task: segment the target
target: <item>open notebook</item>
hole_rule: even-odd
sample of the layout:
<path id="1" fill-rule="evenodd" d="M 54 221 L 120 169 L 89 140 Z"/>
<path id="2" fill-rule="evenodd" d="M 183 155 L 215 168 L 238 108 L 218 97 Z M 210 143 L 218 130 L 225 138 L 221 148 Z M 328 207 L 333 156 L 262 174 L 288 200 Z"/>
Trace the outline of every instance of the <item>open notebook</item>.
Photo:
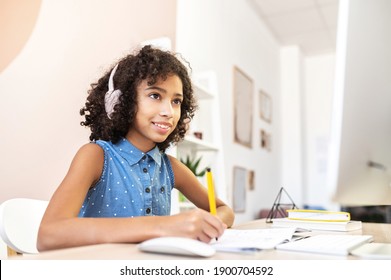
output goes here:
<path id="1" fill-rule="evenodd" d="M 337 255 L 348 255 L 355 249 L 362 245 L 372 241 L 373 237 L 370 235 L 361 235 L 339 234 L 320 234 L 313 236 L 297 241 L 278 245 L 276 250 L 284 250 L 300 252 L 309 253 L 315 253 Z"/>
<path id="2" fill-rule="evenodd" d="M 285 243 L 297 238 L 304 238 L 295 236 L 296 228 L 271 228 L 269 229 L 255 229 L 243 230 L 229 229 L 225 230 L 224 234 L 216 241 L 216 240 L 211 241 L 210 245 L 212 245 L 217 251 L 232 252 L 244 253 L 249 252 L 253 252 L 266 249 L 273 249 L 279 244 Z"/>

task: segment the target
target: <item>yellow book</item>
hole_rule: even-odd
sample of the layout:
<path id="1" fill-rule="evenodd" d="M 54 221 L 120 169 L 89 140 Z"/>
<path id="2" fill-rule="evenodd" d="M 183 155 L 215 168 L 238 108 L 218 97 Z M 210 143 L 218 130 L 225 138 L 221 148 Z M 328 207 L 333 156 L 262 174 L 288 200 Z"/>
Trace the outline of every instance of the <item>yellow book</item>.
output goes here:
<path id="1" fill-rule="evenodd" d="M 315 221 L 334 222 L 350 221 L 350 212 L 332 211 L 321 210 L 301 209 L 290 209 L 292 210 L 287 210 L 288 216 L 287 218 L 293 220 Z"/>

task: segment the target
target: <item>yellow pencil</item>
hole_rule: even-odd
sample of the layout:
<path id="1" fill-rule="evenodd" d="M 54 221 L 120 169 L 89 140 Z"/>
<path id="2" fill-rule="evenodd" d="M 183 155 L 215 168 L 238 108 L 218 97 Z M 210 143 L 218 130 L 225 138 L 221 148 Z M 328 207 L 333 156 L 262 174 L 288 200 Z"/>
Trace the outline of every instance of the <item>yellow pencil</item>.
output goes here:
<path id="1" fill-rule="evenodd" d="M 208 196 L 210 209 L 210 213 L 213 215 L 215 215 L 217 214 L 216 209 L 216 205 L 215 192 L 214 188 L 212 175 L 211 170 L 212 169 L 208 168 L 206 170 L 207 181 L 208 189 Z"/>

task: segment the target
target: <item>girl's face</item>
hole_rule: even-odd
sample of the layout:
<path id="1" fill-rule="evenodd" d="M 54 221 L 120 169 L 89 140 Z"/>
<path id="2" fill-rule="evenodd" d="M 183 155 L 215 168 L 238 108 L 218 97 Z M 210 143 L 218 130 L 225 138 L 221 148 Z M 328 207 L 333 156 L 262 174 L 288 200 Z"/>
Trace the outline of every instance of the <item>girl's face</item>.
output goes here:
<path id="1" fill-rule="evenodd" d="M 173 132 L 181 116 L 181 105 L 183 98 L 183 88 L 182 83 L 179 77 L 175 75 L 169 75 L 166 80 L 159 79 L 154 85 L 148 85 L 147 80 L 143 80 L 137 88 L 138 101 L 137 108 L 137 112 L 133 126 L 127 134 L 127 139 L 140 150 L 146 152 L 152 149 L 158 143 L 165 141 L 168 136 Z"/>

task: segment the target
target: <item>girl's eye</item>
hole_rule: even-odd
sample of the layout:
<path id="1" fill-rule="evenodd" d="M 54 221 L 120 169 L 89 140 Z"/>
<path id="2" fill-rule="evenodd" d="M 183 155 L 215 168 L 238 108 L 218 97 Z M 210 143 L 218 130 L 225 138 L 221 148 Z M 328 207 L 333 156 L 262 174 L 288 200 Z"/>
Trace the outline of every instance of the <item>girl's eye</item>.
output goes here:
<path id="1" fill-rule="evenodd" d="M 160 95 L 156 93 L 153 93 L 149 95 L 151 98 L 155 99 L 159 99 L 160 97 Z"/>
<path id="2" fill-rule="evenodd" d="M 182 104 L 182 100 L 180 99 L 177 99 L 173 100 L 173 103 L 177 105 L 181 105 Z"/>

